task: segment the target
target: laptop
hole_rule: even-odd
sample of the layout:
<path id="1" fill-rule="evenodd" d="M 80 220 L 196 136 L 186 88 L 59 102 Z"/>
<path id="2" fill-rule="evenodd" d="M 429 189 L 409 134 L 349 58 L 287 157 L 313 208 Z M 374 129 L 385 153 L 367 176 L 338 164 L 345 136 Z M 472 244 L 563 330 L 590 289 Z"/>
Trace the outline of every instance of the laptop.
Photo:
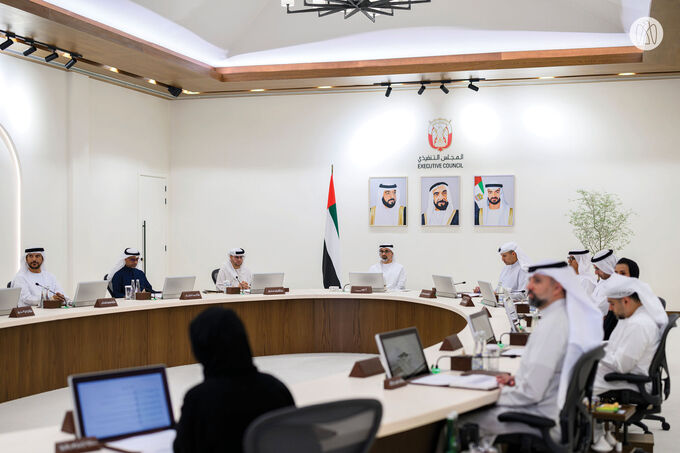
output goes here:
<path id="1" fill-rule="evenodd" d="M 386 292 L 384 278 L 382 273 L 360 272 L 350 272 L 349 275 L 350 286 L 370 286 L 373 292 Z"/>
<path id="2" fill-rule="evenodd" d="M 482 304 L 488 305 L 494 307 L 498 305 L 495 294 L 490 282 L 478 281 L 478 285 L 482 296 Z"/>
<path id="3" fill-rule="evenodd" d="M 469 325 L 474 337 L 477 332 L 483 331 L 485 334 L 485 339 L 487 344 L 496 344 L 497 342 L 491 325 L 489 319 L 487 312 L 484 309 L 479 312 L 469 315 Z"/>
<path id="4" fill-rule="evenodd" d="M 167 381 L 165 365 L 152 366 L 68 376 L 68 382 L 73 400 L 75 426 L 77 438 L 94 436 L 101 442 L 173 429 L 174 419 Z"/>
<path id="5" fill-rule="evenodd" d="M 178 277 L 166 277 L 162 292 L 162 299 L 178 299 L 183 291 L 192 291 L 194 288 L 196 277 L 194 276 L 182 276 Z"/>
<path id="6" fill-rule="evenodd" d="M 107 288 L 109 281 L 102 281 L 80 282 L 77 287 L 74 299 L 74 303 L 76 307 L 93 306 L 98 298 L 107 298 Z"/>
<path id="7" fill-rule="evenodd" d="M 417 329 L 413 327 L 374 335 L 380 353 L 381 361 L 386 372 L 387 378 L 400 377 L 407 380 L 431 374 L 427 364 L 422 345 Z"/>
<path id="8" fill-rule="evenodd" d="M 432 275 L 433 280 L 436 290 L 436 295 L 443 297 L 455 298 L 459 297 L 457 292 L 455 286 L 452 276 Z"/>
<path id="9" fill-rule="evenodd" d="M 12 309 L 18 306 L 19 301 L 21 292 L 21 288 L 17 287 L 18 288 L 6 288 L 0 289 L 0 315 L 9 315 Z"/>
<path id="10" fill-rule="evenodd" d="M 504 303 L 505 311 L 509 321 L 511 329 L 511 332 L 516 333 L 520 331 L 519 327 L 520 323 L 514 301 L 510 299 Z"/>
<path id="11" fill-rule="evenodd" d="M 253 278 L 251 286 L 251 294 L 263 294 L 265 288 L 272 288 L 283 287 L 284 277 L 284 273 L 260 273 L 258 274 L 253 274 Z"/>

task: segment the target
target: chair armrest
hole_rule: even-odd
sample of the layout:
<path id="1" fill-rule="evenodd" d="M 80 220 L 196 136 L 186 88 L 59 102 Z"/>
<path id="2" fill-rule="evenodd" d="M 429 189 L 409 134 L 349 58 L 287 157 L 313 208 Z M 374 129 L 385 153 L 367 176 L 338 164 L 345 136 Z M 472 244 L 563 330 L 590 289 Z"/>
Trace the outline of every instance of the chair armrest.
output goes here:
<path id="1" fill-rule="evenodd" d="M 498 420 L 502 422 L 519 422 L 539 429 L 544 428 L 551 428 L 556 425 L 555 421 L 551 419 L 521 412 L 506 412 L 498 415 Z"/>
<path id="2" fill-rule="evenodd" d="M 605 381 L 609 382 L 614 381 L 625 381 L 631 383 L 637 384 L 641 384 L 651 382 L 651 378 L 648 376 L 632 374 L 613 373 L 609 373 L 604 376 Z"/>

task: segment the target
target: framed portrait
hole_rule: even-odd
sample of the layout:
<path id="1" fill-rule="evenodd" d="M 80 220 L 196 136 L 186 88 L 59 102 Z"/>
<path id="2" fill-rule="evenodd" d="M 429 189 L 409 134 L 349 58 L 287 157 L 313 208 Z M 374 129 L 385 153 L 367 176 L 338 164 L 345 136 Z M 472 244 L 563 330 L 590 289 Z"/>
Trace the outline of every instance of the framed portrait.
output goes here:
<path id="1" fill-rule="evenodd" d="M 369 180 L 369 226 L 407 226 L 407 177 L 371 177 Z"/>
<path id="2" fill-rule="evenodd" d="M 431 177 L 421 177 L 421 204 L 420 221 L 422 226 L 459 226 L 460 200 L 460 176 L 443 176 Z"/>
<path id="3" fill-rule="evenodd" d="M 490 176 L 474 176 L 474 224 L 478 226 L 497 226 L 506 227 L 514 225 L 515 211 L 515 179 L 514 175 L 494 175 Z"/>

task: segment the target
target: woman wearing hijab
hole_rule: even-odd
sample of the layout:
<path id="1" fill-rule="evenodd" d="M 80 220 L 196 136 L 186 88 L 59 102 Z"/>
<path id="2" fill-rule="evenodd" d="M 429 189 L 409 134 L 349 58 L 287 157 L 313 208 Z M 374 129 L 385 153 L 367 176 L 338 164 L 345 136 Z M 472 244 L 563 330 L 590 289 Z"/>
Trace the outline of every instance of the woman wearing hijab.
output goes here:
<path id="1" fill-rule="evenodd" d="M 203 365 L 204 381 L 188 391 L 184 399 L 180 420 L 177 425 L 177 434 L 174 444 L 174 453 L 195 452 L 207 453 L 216 452 L 241 452 L 243 436 L 249 424 L 259 416 L 276 409 L 294 405 L 293 397 L 284 384 L 273 376 L 259 372 L 253 363 L 251 351 L 244 326 L 234 311 L 214 306 L 204 311 L 191 322 L 189 330 L 194 356 Z"/>

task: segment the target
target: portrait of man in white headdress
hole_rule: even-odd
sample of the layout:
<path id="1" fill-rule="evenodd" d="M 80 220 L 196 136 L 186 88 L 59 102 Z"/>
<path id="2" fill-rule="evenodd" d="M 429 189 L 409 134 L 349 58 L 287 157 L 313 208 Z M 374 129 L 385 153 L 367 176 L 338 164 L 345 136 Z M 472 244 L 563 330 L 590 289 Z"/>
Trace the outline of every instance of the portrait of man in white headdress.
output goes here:
<path id="1" fill-rule="evenodd" d="M 459 225 L 459 211 L 460 177 L 421 177 L 421 225 L 426 226 L 455 226 Z"/>
<path id="2" fill-rule="evenodd" d="M 482 226 L 514 226 L 514 176 L 510 175 L 506 176 L 475 176 L 474 198 L 475 196 L 475 225 Z"/>
<path id="3" fill-rule="evenodd" d="M 406 226 L 407 222 L 406 212 L 407 206 L 407 177 L 399 178 L 369 178 L 369 226 Z"/>

